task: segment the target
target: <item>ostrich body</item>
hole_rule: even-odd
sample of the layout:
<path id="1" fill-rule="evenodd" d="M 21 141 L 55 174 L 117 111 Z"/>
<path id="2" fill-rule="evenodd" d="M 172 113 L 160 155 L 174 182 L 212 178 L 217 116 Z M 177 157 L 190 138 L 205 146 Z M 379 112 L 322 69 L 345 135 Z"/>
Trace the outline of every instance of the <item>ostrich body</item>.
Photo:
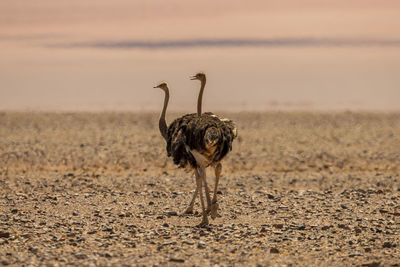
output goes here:
<path id="1" fill-rule="evenodd" d="M 161 88 L 165 93 L 164 106 L 159 119 L 159 127 L 161 134 L 167 143 L 167 153 L 169 157 L 172 157 L 175 164 L 182 168 L 189 167 L 194 170 L 196 178 L 196 189 L 192 199 L 185 213 L 189 213 L 193 212 L 193 207 L 196 196 L 199 194 L 203 217 L 200 225 L 208 225 L 208 219 L 207 214 L 210 210 L 212 218 L 215 218 L 217 210 L 216 197 L 219 175 L 221 171 L 221 164 L 219 163 L 232 148 L 232 142 L 236 135 L 236 129 L 231 121 L 221 119 L 212 113 L 207 113 L 201 114 L 201 96 L 204 88 L 203 84 L 199 95 L 198 106 L 198 114 L 188 114 L 176 119 L 167 127 L 165 116 L 169 98 L 169 90 L 166 82 L 162 82 L 154 88 Z M 215 167 L 216 179 L 213 201 L 214 207 L 210 202 L 209 191 L 206 183 L 205 168 L 211 165 Z M 205 208 L 202 190 L 203 182 L 206 189 L 207 209 Z"/>

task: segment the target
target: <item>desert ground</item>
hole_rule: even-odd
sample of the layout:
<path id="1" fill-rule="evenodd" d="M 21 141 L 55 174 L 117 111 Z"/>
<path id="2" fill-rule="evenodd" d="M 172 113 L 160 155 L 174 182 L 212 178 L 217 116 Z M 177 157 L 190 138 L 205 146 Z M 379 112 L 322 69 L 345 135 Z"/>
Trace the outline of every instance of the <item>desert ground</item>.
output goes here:
<path id="1" fill-rule="evenodd" d="M 400 266 L 400 113 L 366 113 L 344 112 L 329 113 L 295 112 L 245 113 L 221 113 L 236 122 L 239 135 L 233 145 L 233 149 L 224 161 L 219 190 L 219 216 L 205 228 L 195 227 L 201 221 L 199 201 L 195 202 L 195 215 L 181 215 L 188 204 L 195 188 L 194 174 L 189 171 L 177 168 L 166 155 L 165 143 L 158 130 L 158 113 L 42 113 L 0 112 L 0 265 L 19 266 L 306 266 Z M 207 173 L 209 187 L 213 188 L 214 173 L 210 168 Z M 169 114 L 168 122 L 183 114 Z"/>

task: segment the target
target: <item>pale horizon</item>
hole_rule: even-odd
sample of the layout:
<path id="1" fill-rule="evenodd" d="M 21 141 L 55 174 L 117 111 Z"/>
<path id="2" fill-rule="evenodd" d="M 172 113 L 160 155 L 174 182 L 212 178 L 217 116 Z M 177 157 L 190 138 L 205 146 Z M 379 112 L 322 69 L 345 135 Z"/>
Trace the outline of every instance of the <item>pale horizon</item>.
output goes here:
<path id="1" fill-rule="evenodd" d="M 247 1 L 245 5 L 238 1 L 186 1 L 115 1 L 48 1 L 23 2 L 6 0 L 0 3 L 1 14 L 0 21 L 0 110 L 33 111 L 156 111 L 161 109 L 163 93 L 151 87 L 162 79 L 168 81 L 171 88 L 170 111 L 194 111 L 199 87 L 199 82 L 190 81 L 188 77 L 199 71 L 205 71 L 208 79 L 204 96 L 204 111 L 269 111 L 284 110 L 339 111 L 343 110 L 384 111 L 399 111 L 400 87 L 400 3 L 396 1 L 339 1 L 323 3 L 319 1 Z"/>

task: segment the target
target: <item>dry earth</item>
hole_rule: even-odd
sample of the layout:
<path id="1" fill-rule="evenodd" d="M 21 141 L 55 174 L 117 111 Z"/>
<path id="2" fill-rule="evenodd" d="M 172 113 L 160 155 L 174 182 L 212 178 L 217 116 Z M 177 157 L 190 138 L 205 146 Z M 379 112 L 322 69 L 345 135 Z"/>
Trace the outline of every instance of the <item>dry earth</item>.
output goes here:
<path id="1" fill-rule="evenodd" d="M 201 215 L 179 216 L 188 203 L 195 185 L 193 175 L 174 166 L 166 156 L 164 142 L 157 129 L 158 114 L 103 113 L 57 114 L 2 112 L 0 116 L 0 265 L 21 266 L 176 266 L 269 266 L 292 265 L 313 266 L 400 266 L 400 114 L 346 113 L 323 114 L 309 113 L 246 113 L 224 114 L 237 122 L 240 137 L 235 141 L 233 150 L 224 162 L 219 194 L 220 213 L 207 229 L 194 226 L 201 221 Z M 213 171 L 208 171 L 208 183 L 213 184 Z"/>

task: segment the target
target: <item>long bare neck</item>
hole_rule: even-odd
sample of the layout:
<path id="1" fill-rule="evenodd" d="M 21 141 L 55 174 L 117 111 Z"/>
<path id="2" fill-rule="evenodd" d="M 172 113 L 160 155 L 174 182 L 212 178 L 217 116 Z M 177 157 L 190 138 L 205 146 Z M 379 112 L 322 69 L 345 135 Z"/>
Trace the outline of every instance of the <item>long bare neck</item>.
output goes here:
<path id="1" fill-rule="evenodd" d="M 167 139 L 167 126 L 165 117 L 169 99 L 169 92 L 168 87 L 165 91 L 165 93 L 164 104 L 163 109 L 160 116 L 159 123 L 159 129 L 161 134 L 166 141 Z"/>
<path id="2" fill-rule="evenodd" d="M 202 103 L 203 93 L 205 86 L 206 82 L 206 78 L 204 77 L 205 78 L 201 80 L 201 86 L 198 98 L 197 111 L 198 116 L 201 116 L 202 112 Z"/>

